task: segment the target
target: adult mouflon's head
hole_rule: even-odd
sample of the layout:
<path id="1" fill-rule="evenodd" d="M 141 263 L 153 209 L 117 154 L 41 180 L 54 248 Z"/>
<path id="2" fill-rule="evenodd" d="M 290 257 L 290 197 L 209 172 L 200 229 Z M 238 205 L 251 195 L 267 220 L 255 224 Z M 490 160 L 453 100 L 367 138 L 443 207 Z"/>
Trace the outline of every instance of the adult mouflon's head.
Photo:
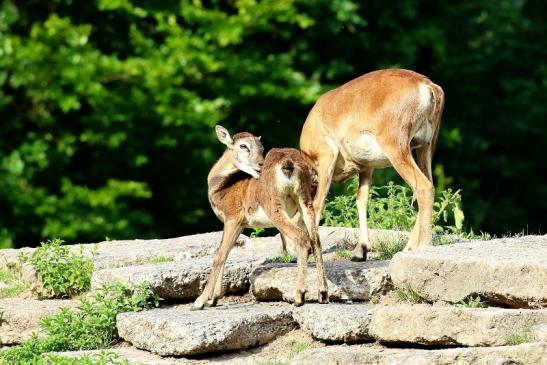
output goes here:
<path id="1" fill-rule="evenodd" d="M 244 132 L 238 133 L 231 137 L 227 129 L 219 125 L 217 125 L 215 129 L 219 141 L 225 145 L 233 155 L 233 161 L 235 166 L 240 170 L 251 175 L 255 178 L 258 178 L 261 171 L 264 160 L 264 156 L 263 155 L 264 149 L 259 137 L 256 137 L 250 133 Z"/>

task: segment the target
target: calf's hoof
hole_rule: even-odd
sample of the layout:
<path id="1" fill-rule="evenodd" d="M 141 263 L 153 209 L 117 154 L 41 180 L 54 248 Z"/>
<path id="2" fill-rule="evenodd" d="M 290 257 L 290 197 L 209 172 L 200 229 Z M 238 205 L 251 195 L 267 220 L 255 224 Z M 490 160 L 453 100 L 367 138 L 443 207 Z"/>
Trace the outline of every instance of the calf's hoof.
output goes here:
<path id="1" fill-rule="evenodd" d="M 323 291 L 319 290 L 318 293 L 318 303 L 322 304 L 326 304 L 329 303 L 328 294 L 328 292 L 327 291 Z"/>
<path id="2" fill-rule="evenodd" d="M 303 292 L 297 292 L 295 296 L 294 306 L 298 307 L 302 306 L 305 302 L 305 291 Z"/>
<path id="3" fill-rule="evenodd" d="M 362 247 L 359 243 L 356 248 L 353 250 L 352 254 L 351 261 L 361 262 L 362 261 L 366 261 L 367 259 L 367 249 Z"/>

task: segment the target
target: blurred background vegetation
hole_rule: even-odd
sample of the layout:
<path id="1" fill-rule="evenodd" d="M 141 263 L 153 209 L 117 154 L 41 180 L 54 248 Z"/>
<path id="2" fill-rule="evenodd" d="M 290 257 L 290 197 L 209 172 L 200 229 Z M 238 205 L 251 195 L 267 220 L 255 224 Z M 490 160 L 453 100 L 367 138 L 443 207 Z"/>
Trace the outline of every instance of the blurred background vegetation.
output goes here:
<path id="1" fill-rule="evenodd" d="M 125 238 L 170 237 L 222 228 L 206 199 L 206 174 L 223 149 L 212 129 L 219 122 L 233 131 L 247 130 L 262 136 L 267 149 L 274 146 L 297 146 L 301 127 L 311 106 L 321 93 L 367 72 L 380 68 L 405 67 L 425 74 L 445 89 L 446 105 L 435 162 L 436 187 L 462 189 L 463 205 L 470 228 L 501 234 L 510 231 L 546 232 L 547 183 L 538 177 L 546 166 L 543 145 L 547 139 L 547 2 L 539 0 L 471 0 L 458 2 L 414 0 L 381 1 L 333 0 L 216 0 L 144 1 L 122 0 L 77 1 L 71 0 L 28 1 L 0 0 L 0 247 L 35 245 L 44 237 L 60 237 L 72 243 Z M 376 175 L 377 185 L 392 179 L 397 175 L 390 169 Z"/>

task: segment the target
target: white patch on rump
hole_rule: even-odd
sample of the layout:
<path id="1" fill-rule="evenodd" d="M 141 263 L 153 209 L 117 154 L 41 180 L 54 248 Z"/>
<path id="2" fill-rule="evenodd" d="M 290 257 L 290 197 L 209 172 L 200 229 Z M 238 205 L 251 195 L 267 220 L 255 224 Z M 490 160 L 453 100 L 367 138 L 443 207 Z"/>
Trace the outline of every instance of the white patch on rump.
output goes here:
<path id="1" fill-rule="evenodd" d="M 273 226 L 269 218 L 261 206 L 259 206 L 255 213 L 251 216 L 248 216 L 248 225 L 252 227 L 261 228 L 268 228 Z"/>

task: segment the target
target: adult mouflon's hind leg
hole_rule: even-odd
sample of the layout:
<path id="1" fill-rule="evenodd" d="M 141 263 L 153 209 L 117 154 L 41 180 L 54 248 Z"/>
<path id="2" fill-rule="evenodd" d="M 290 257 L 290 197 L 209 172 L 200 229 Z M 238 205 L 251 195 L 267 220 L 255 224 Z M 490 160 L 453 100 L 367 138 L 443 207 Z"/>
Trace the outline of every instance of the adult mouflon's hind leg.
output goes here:
<path id="1" fill-rule="evenodd" d="M 414 250 L 431 245 L 432 237 L 432 213 L 434 194 L 434 188 L 432 183 L 426 176 L 418 166 L 412 157 L 410 150 L 402 150 L 393 146 L 397 145 L 394 143 L 384 145 L 383 150 L 390 160 L 393 166 L 399 174 L 412 189 L 416 198 L 418 205 L 418 214 L 415 225 L 411 231 L 410 238 L 404 250 Z"/>

